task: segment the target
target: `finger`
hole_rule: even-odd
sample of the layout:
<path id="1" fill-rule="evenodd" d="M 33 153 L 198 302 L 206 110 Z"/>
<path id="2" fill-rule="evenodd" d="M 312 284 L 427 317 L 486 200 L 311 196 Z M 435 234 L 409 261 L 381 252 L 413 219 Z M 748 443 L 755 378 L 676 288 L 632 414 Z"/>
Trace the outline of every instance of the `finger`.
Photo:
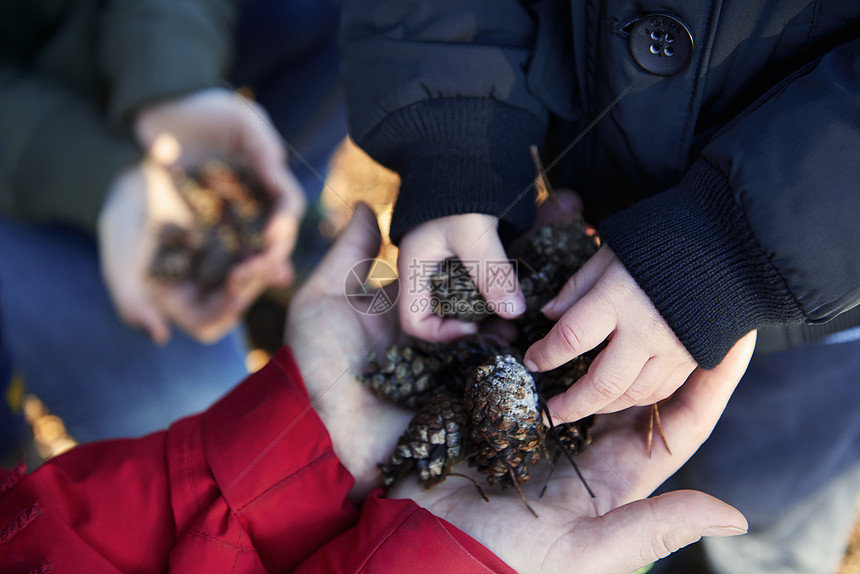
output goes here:
<path id="1" fill-rule="evenodd" d="M 141 295 L 116 304 L 121 318 L 129 325 L 143 329 L 156 345 L 164 345 L 170 340 L 170 329 L 168 323 L 158 310 L 145 296 Z"/>
<path id="2" fill-rule="evenodd" d="M 276 130 L 271 123 L 264 109 L 254 103 L 243 99 L 246 113 L 240 129 L 240 144 L 242 151 L 248 158 L 252 167 L 261 177 L 265 185 L 273 192 L 279 192 L 278 188 L 281 183 L 281 172 L 285 170 L 286 160 L 286 150 Z"/>
<path id="3" fill-rule="evenodd" d="M 476 286 L 486 301 L 492 304 L 493 311 L 498 315 L 507 319 L 512 319 L 522 314 L 525 310 L 525 299 L 519 287 L 515 271 L 496 233 L 486 233 L 476 243 L 461 251 L 454 252 L 463 262 Z M 468 262 L 478 262 L 474 266 Z"/>
<path id="4" fill-rule="evenodd" d="M 602 409 L 629 391 L 630 387 L 640 374 L 649 358 L 647 352 L 643 351 L 641 346 L 627 344 L 619 338 L 611 341 L 590 366 L 588 372 L 569 389 L 564 393 L 551 399 L 548 405 L 554 417 L 559 417 L 566 422 L 577 421 Z M 639 392 L 650 395 L 650 391 L 646 389 Z"/>
<path id="5" fill-rule="evenodd" d="M 238 324 L 242 317 L 242 310 L 235 304 L 234 299 L 228 296 L 225 291 L 217 292 L 201 300 L 195 287 L 189 285 L 165 287 L 159 300 L 164 314 L 169 317 L 180 329 L 198 341 L 207 344 L 215 342 L 222 338 Z"/>
<path id="6" fill-rule="evenodd" d="M 406 287 L 401 282 L 401 291 L 398 306 L 403 332 L 410 336 L 429 341 L 450 342 L 462 337 L 473 334 L 477 331 L 477 325 L 453 319 L 446 320 L 431 313 L 428 295 Z"/>
<path id="7" fill-rule="evenodd" d="M 594 446 L 600 450 L 623 444 L 631 446 L 625 451 L 623 465 L 633 469 L 642 468 L 647 470 L 636 476 L 628 478 L 628 482 L 636 492 L 645 495 L 651 492 L 680 467 L 700 446 L 708 438 L 747 367 L 755 345 L 755 332 L 739 340 L 719 365 L 711 370 L 697 368 L 671 399 L 660 405 L 660 413 L 664 434 L 671 440 L 672 455 L 662 449 L 655 450 L 650 457 L 643 446 L 642 429 L 632 427 L 622 436 L 608 437 L 609 441 L 601 447 L 599 439 L 595 439 Z"/>
<path id="8" fill-rule="evenodd" d="M 669 359 L 657 357 L 652 357 L 647 362 L 638 376 L 625 393 L 612 402 L 598 410 L 597 414 L 611 413 L 623 410 L 632 406 L 646 406 L 660 401 L 672 395 L 686 380 L 690 374 L 695 368 L 696 364 L 684 363 L 679 365 Z"/>
<path id="9" fill-rule="evenodd" d="M 605 247 L 599 250 L 582 268 L 569 279 L 557 296 L 547 303 L 542 309 L 545 316 L 551 319 L 556 320 L 572 305 L 592 289 L 615 258 L 613 253 Z"/>
<path id="10" fill-rule="evenodd" d="M 694 491 L 676 491 L 649 499 L 637 501 L 617 508 L 600 517 L 581 523 L 581 528 L 570 533 L 566 544 L 554 550 L 551 560 L 560 566 L 570 564 L 573 555 L 580 571 L 585 572 L 632 572 L 666 556 L 698 540 L 703 536 L 731 536 L 743 534 L 749 529 L 746 519 L 737 509 L 705 493 Z M 562 567 L 551 570 L 562 571 Z M 583 537 L 589 544 L 583 544 Z"/>
<path id="11" fill-rule="evenodd" d="M 525 353 L 525 366 L 532 371 L 546 371 L 557 367 L 602 343 L 615 329 L 617 325 L 616 312 L 604 297 L 593 291 L 568 309 L 545 337 L 531 346 Z"/>
<path id="12" fill-rule="evenodd" d="M 357 203 L 353 215 L 349 222 L 308 279 L 305 289 L 325 291 L 327 285 L 334 289 L 342 290 L 345 280 L 352 269 L 361 262 L 375 257 L 379 251 L 381 240 L 381 236 L 374 212 L 365 203 Z"/>

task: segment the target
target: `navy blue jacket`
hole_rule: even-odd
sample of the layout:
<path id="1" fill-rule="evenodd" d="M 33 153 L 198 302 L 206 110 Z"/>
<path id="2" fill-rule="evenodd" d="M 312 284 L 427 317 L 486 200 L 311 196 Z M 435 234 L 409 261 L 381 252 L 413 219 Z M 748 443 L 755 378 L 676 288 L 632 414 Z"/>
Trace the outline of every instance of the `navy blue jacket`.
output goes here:
<path id="1" fill-rule="evenodd" d="M 501 216 L 501 233 L 511 235 L 526 230 L 533 216 L 529 144 L 540 143 L 548 166 L 569 147 L 548 175 L 556 185 L 571 185 L 585 197 L 588 218 L 600 223 L 601 238 L 611 247 L 700 365 L 714 367 L 738 338 L 760 326 L 826 321 L 860 303 L 860 3 L 853 0 L 637 0 L 538 0 L 353 0 L 345 2 L 342 24 L 343 71 L 353 139 L 373 157 L 401 174 L 402 187 L 391 225 L 394 239 L 425 220 L 458 213 L 486 213 Z M 673 75 L 656 75 L 638 63 L 630 43 L 630 32 L 642 18 L 665 13 L 686 25 L 694 44 L 689 64 Z"/>

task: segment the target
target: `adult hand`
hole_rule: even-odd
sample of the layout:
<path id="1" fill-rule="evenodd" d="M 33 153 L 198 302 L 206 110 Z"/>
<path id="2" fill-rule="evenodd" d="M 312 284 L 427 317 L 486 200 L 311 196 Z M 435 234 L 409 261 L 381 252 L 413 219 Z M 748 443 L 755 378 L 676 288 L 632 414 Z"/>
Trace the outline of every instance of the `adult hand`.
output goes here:
<path id="1" fill-rule="evenodd" d="M 363 367 L 371 350 L 381 354 L 396 338 L 399 332 L 395 310 L 380 314 L 361 314 L 348 303 L 344 289 L 347 276 L 358 263 L 373 258 L 379 250 L 380 235 L 373 212 L 363 204 L 358 204 L 351 222 L 291 302 L 286 330 L 286 344 L 290 345 L 304 379 L 311 401 L 330 434 L 338 458 L 357 480 L 349 497 L 359 505 L 371 490 L 382 483 L 377 463 L 387 459 L 413 414 L 377 398 L 357 380 L 356 376 Z"/>
<path id="2" fill-rule="evenodd" d="M 508 319 L 518 316 L 525 310 L 525 300 L 519 289 L 507 289 L 493 278 L 489 271 L 490 265 L 495 276 L 514 277 L 514 273 L 497 233 L 497 218 L 483 214 L 464 214 L 444 217 L 425 222 L 408 232 L 401 242 L 398 260 L 399 275 L 401 279 L 399 305 L 401 324 L 404 332 L 418 338 L 431 341 L 451 341 L 476 331 L 476 325 L 453 319 L 444 319 L 432 314 L 430 302 L 432 295 L 429 285 L 429 276 L 441 262 L 450 257 L 457 257 L 464 262 L 479 291 L 499 316 Z"/>
<path id="3" fill-rule="evenodd" d="M 193 284 L 164 284 L 151 279 L 149 271 L 157 245 L 159 229 L 166 223 L 191 227 L 192 214 L 181 198 L 165 168 L 153 162 L 145 162 L 124 170 L 114 182 L 100 213 L 97 224 L 102 272 L 108 290 L 120 317 L 129 324 L 144 329 L 157 344 L 165 344 L 170 337 L 170 321 L 203 342 L 217 340 L 234 327 L 261 289 L 261 278 L 237 269 L 228 279 L 226 287 L 202 298 Z"/>
<path id="4" fill-rule="evenodd" d="M 207 310 L 200 303 L 188 305 L 187 300 L 178 305 L 169 299 L 161 302 L 175 322 L 196 337 L 206 340 L 219 338 L 237 323 L 248 305 L 268 286 L 285 286 L 293 279 L 294 271 L 289 259 L 294 248 L 299 226 L 306 204 L 304 193 L 299 183 L 287 167 L 284 147 L 263 108 L 239 95 L 223 89 L 208 89 L 183 97 L 154 104 L 139 111 L 134 122 L 135 134 L 153 162 L 165 166 L 177 164 L 190 167 L 212 158 L 235 162 L 251 170 L 273 198 L 274 209 L 264 231 L 265 249 L 234 267 L 228 277 L 227 287 L 222 294 L 224 304 L 210 304 Z M 219 321 L 215 320 L 212 310 L 226 306 L 232 310 Z"/>
<path id="5" fill-rule="evenodd" d="M 663 426 L 673 441 L 673 456 L 662 449 L 649 458 L 642 421 L 648 409 L 635 409 L 603 417 L 593 429 L 592 446 L 575 459 L 596 497 L 590 498 L 571 467 L 562 458 L 543 498 L 537 498 L 544 482 L 537 474 L 521 488 L 540 519 L 535 521 L 513 488 L 490 492 L 489 504 L 480 499 L 471 483 L 454 476 L 424 492 L 414 480 L 403 481 L 388 494 L 392 497 L 409 498 L 473 536 L 518 572 L 631 572 L 705 536 L 728 536 L 745 533 L 748 523 L 736 509 L 704 493 L 692 491 L 671 492 L 651 499 L 643 499 L 680 467 L 708 437 L 747 366 L 755 344 L 754 332 L 739 341 L 718 367 L 709 371 L 698 368 L 681 390 L 661 408 Z"/>
<path id="6" fill-rule="evenodd" d="M 567 283 L 558 295 L 544 307 L 544 314 L 557 322 L 547 336 L 530 347 L 525 354 L 525 364 L 532 371 L 550 370 L 595 347 L 609 337 L 609 345 L 600 352 L 585 375 L 565 393 L 551 399 L 550 404 L 558 420 L 575 421 L 594 413 L 616 412 L 633 405 L 648 405 L 667 398 L 681 386 L 697 365 L 649 299 L 608 246 L 604 245 Z"/>

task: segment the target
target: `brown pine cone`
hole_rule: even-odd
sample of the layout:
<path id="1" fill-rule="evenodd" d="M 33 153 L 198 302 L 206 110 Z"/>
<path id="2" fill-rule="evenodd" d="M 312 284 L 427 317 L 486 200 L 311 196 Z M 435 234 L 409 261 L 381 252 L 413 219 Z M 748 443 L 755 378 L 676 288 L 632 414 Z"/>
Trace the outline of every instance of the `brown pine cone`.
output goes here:
<path id="1" fill-rule="evenodd" d="M 443 318 L 454 318 L 467 322 L 479 322 L 493 315 L 483 297 L 469 274 L 466 266 L 458 258 L 448 258 L 443 262 L 441 270 L 430 276 L 429 280 L 432 292 L 431 303 L 431 310 L 433 314 Z"/>
<path id="2" fill-rule="evenodd" d="M 157 256 L 153 260 L 150 271 L 153 278 L 167 282 L 177 282 L 189 279 L 193 276 L 195 252 L 199 249 L 200 239 L 199 234 L 195 234 L 179 225 L 169 223 L 162 226 L 159 231 Z"/>
<path id="3" fill-rule="evenodd" d="M 422 406 L 430 399 L 437 388 L 443 385 L 438 376 L 443 365 L 439 346 L 414 340 L 405 346 L 393 345 L 387 349 L 384 357 L 378 360 L 372 355 L 365 372 L 358 376 L 359 380 L 378 396 L 404 406 L 414 408 Z"/>
<path id="4" fill-rule="evenodd" d="M 466 388 L 465 401 L 468 416 L 467 453 L 469 464 L 488 476 L 490 484 L 499 484 L 504 487 L 513 485 L 511 469 L 518 484 L 529 480 L 528 466 L 536 464 L 540 457 L 544 439 L 544 429 L 539 410 L 539 399 L 533 378 L 521 363 L 510 355 L 501 355 L 474 370 L 474 381 Z"/>
<path id="5" fill-rule="evenodd" d="M 552 370 L 536 374 L 535 376 L 541 397 L 547 400 L 568 390 L 570 386 L 586 374 L 595 354 L 593 351 L 579 356 Z"/>
<path id="6" fill-rule="evenodd" d="M 547 438 L 548 450 L 553 454 L 561 449 L 566 450 L 571 456 L 575 456 L 584 450 L 587 444 L 591 443 L 590 428 L 596 423 L 597 415 L 592 415 L 572 423 L 564 423 L 556 426 L 552 429 L 547 431 Z"/>
<path id="7" fill-rule="evenodd" d="M 526 311 L 517 321 L 520 331 L 517 346 L 524 350 L 545 336 L 554 324 L 540 312 L 541 307 L 555 297 L 566 283 L 597 250 L 597 238 L 587 235 L 581 221 L 571 222 L 557 222 L 539 227 L 530 238 L 518 267 L 518 275 L 520 286 L 526 301 Z"/>
<path id="8" fill-rule="evenodd" d="M 462 399 L 444 390 L 438 390 L 424 405 L 415 416 L 400 439 L 388 463 L 379 465 L 383 475 L 383 483 L 387 486 L 391 486 L 413 468 L 417 471 L 419 483 L 425 488 L 429 488 L 443 481 L 454 466 L 463 459 L 463 431 L 466 415 Z"/>
<path id="9" fill-rule="evenodd" d="M 174 184 L 192 213 L 194 221 L 190 228 L 181 233 L 178 226 L 168 224 L 160 231 L 159 242 L 150 270 L 153 277 L 164 282 L 194 281 L 203 295 L 223 286 L 231 269 L 247 257 L 265 249 L 264 229 L 273 208 L 273 201 L 265 189 L 248 171 L 211 159 L 195 170 L 186 171 L 178 167 L 171 169 Z"/>
<path id="10" fill-rule="evenodd" d="M 519 359 L 521 358 L 516 350 L 479 336 L 466 336 L 449 345 L 439 345 L 440 355 L 444 365 L 440 377 L 448 390 L 462 397 L 467 385 L 473 381 L 473 373 L 474 369 L 486 363 L 495 356 L 501 354 L 513 354 Z"/>

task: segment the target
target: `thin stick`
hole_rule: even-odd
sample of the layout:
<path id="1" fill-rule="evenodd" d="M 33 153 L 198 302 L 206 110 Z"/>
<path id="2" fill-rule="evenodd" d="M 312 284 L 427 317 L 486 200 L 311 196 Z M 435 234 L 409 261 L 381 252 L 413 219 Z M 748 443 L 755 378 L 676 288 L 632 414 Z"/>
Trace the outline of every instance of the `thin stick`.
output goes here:
<path id="1" fill-rule="evenodd" d="M 458 477 L 466 479 L 472 483 L 478 491 L 478 492 L 481 497 L 485 502 L 489 503 L 490 501 L 476 480 L 469 476 L 459 473 L 451 472 L 446 476 L 451 477 Z"/>
<path id="2" fill-rule="evenodd" d="M 535 169 L 537 173 L 536 185 L 543 188 L 546 192 L 547 196 L 565 216 L 571 222 L 576 222 L 578 217 L 578 213 L 572 214 L 568 213 L 564 208 L 559 200 L 557 195 L 554 189 L 550 183 L 546 175 L 546 171 L 540 157 L 537 145 L 533 144 L 529 147 Z"/>
<path id="3" fill-rule="evenodd" d="M 548 487 L 551 477 L 554 473 L 559 457 L 560 459 L 561 454 L 560 449 L 553 454 L 553 458 L 550 462 L 551 465 L 549 473 L 545 481 L 541 491 L 539 495 L 539 499 L 543 497 Z"/>
<path id="4" fill-rule="evenodd" d="M 564 454 L 574 469 L 586 490 L 592 499 L 596 498 L 596 496 L 588 484 L 578 467 L 570 452 L 565 447 L 557 431 L 555 426 L 551 426 L 550 430 L 559 448 L 559 451 Z M 543 401 L 543 409 L 551 425 L 552 418 L 547 403 Z M 582 440 L 584 444 L 588 445 L 588 443 L 583 440 L 579 432 L 575 431 L 577 436 Z"/>
<path id="5" fill-rule="evenodd" d="M 554 298 L 557 295 L 545 277 L 540 273 L 531 265 L 521 257 L 517 257 L 518 261 L 523 264 L 526 268 L 541 280 L 547 289 L 551 294 Z"/>
<path id="6" fill-rule="evenodd" d="M 540 519 L 538 515 L 530 505 L 526 499 L 522 491 L 518 482 L 512 466 L 511 467 L 509 462 L 509 471 L 513 484 L 526 508 L 529 510 L 536 519 Z"/>
<path id="7" fill-rule="evenodd" d="M 666 437 L 664 433 L 657 403 L 653 404 L 653 414 L 656 419 L 658 431 L 661 438 L 669 454 L 672 455 L 672 452 L 670 448 Z"/>
<path id="8" fill-rule="evenodd" d="M 654 424 L 654 413 L 656 404 L 652 404 L 650 408 L 649 417 L 649 424 L 647 436 L 647 451 L 650 459 L 652 455 L 652 447 Z"/>

